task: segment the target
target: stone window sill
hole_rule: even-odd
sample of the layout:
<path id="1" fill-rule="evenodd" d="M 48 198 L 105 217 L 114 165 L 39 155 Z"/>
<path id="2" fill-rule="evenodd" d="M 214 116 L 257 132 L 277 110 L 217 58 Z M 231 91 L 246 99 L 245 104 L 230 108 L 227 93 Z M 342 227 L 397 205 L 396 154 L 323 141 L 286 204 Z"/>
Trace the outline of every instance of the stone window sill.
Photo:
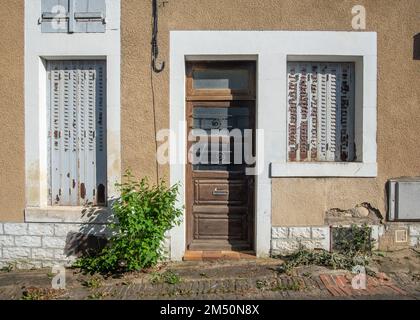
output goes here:
<path id="1" fill-rule="evenodd" d="M 312 163 L 308 162 L 304 163 L 292 163 L 271 163 L 271 177 L 377 177 L 377 163 L 346 162 L 316 162 Z"/>
<path id="2" fill-rule="evenodd" d="M 61 207 L 27 207 L 25 210 L 25 222 L 60 223 L 84 223 L 103 224 L 110 223 L 112 216 L 112 210 L 108 207 L 94 207 L 90 208 L 82 207 L 63 206 Z"/>

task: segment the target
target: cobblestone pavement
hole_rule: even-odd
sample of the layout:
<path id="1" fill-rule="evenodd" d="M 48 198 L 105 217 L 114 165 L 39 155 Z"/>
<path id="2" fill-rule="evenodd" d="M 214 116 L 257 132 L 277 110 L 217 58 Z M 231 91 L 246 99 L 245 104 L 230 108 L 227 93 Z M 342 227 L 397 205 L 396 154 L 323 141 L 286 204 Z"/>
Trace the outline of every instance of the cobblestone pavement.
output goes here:
<path id="1" fill-rule="evenodd" d="M 28 271 L 20 271 L 0 272 L 0 299 L 26 299 L 30 300 L 53 299 L 121 299 L 126 300 L 145 299 L 192 299 L 196 300 L 207 299 L 215 300 L 224 299 L 420 299 L 420 275 L 412 272 L 386 273 L 379 272 L 374 277 L 368 276 L 366 289 L 353 289 L 351 282 L 354 275 L 344 270 L 331 270 L 321 267 L 307 267 L 297 268 L 292 276 L 278 273 L 279 260 L 269 259 L 260 259 L 252 261 L 228 261 L 168 263 L 155 270 L 147 272 L 126 274 L 122 276 L 109 278 L 84 275 L 75 270 L 66 269 L 66 290 L 51 290 L 51 282 L 54 275 L 47 269 Z"/>

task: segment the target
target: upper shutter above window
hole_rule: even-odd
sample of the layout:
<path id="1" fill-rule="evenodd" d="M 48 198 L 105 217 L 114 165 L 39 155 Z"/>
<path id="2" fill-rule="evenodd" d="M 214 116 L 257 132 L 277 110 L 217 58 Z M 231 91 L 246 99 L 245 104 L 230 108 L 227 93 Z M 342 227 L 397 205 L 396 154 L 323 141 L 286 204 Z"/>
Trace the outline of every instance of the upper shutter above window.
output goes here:
<path id="1" fill-rule="evenodd" d="M 40 21 L 42 33 L 103 33 L 105 32 L 106 5 L 105 0 L 42 0 L 42 12 Z"/>
<path id="2" fill-rule="evenodd" d="M 42 0 L 41 8 L 42 12 L 40 21 L 41 25 L 41 31 L 44 33 L 68 33 L 69 15 L 69 0 Z"/>
<path id="3" fill-rule="evenodd" d="M 355 113 L 354 98 L 355 93 L 354 84 L 354 63 L 288 62 L 288 161 L 355 161 L 354 130 Z"/>
<path id="4" fill-rule="evenodd" d="M 106 7 L 105 0 L 73 0 L 74 4 L 74 9 L 73 18 L 74 16 L 73 25 L 74 29 L 69 32 L 84 33 L 101 33 L 105 32 L 105 21 Z"/>

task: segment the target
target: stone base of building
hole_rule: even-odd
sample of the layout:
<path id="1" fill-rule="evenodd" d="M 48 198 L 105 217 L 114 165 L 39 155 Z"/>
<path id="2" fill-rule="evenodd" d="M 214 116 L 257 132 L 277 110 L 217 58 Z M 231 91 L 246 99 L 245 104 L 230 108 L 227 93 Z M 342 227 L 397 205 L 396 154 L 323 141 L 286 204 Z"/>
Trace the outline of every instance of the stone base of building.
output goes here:
<path id="1" fill-rule="evenodd" d="M 60 223 L 0 223 L 0 267 L 12 266 L 21 269 L 48 267 L 55 265 L 59 265 L 70 266 L 81 252 L 89 248 L 99 248 L 106 243 L 107 230 L 106 225 L 80 224 Z"/>
<path id="2" fill-rule="evenodd" d="M 272 256 L 289 254 L 295 251 L 301 246 L 308 249 L 322 249 L 330 251 L 332 247 L 332 228 L 337 226 L 329 226 L 305 227 L 272 227 L 271 254 Z M 388 223 L 376 225 L 370 225 L 371 229 L 371 237 L 374 241 L 374 250 L 390 251 L 397 250 L 409 247 L 416 247 L 420 246 L 420 222 L 400 223 L 402 222 L 388 222 Z M 339 225 L 345 227 L 351 225 Z"/>
<path id="3" fill-rule="evenodd" d="M 40 223 L 0 223 L 0 268 L 11 267 L 18 269 L 47 268 L 57 265 L 68 267 L 72 265 L 77 258 L 87 250 L 93 250 L 102 248 L 106 243 L 111 234 L 106 224 L 96 224 L 88 223 L 84 224 L 64 223 Z M 169 258 L 170 246 L 169 232 L 167 238 L 163 244 L 165 258 Z"/>
<path id="4" fill-rule="evenodd" d="M 45 268 L 55 266 L 53 265 L 71 266 L 78 257 L 87 250 L 99 249 L 105 245 L 111 233 L 105 224 L 84 224 L 62 223 L 0 223 L 0 268 L 11 267 L 19 269 Z M 165 255 L 169 256 L 169 239 L 164 244 Z"/>
<path id="5" fill-rule="evenodd" d="M 55 265 L 71 266 L 77 257 L 88 249 L 98 249 L 104 245 L 111 234 L 106 224 L 43 223 L 0 223 L 0 268 L 11 267 L 21 269 L 42 268 L 51 267 Z M 331 250 L 332 242 L 331 230 L 332 226 L 310 226 L 306 227 L 272 227 L 271 255 L 287 255 L 298 249 L 300 245 L 309 249 L 318 249 Z M 420 223 L 389 222 L 381 225 L 371 225 L 372 231 L 371 237 L 375 240 L 373 249 L 387 251 L 420 246 Z M 167 259 L 170 259 L 170 241 L 169 233 L 164 244 L 163 244 Z"/>

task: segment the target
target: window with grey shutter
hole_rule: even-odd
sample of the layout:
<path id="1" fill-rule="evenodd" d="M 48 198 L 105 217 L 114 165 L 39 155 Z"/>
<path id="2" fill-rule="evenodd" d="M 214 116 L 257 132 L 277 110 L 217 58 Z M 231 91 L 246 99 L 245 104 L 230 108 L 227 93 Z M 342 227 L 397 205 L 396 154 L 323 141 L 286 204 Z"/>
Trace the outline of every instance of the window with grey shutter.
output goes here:
<path id="1" fill-rule="evenodd" d="M 354 63 L 288 62 L 288 161 L 355 161 L 354 133 L 355 110 L 354 67 Z"/>
<path id="2" fill-rule="evenodd" d="M 105 61 L 49 61 L 48 65 L 49 139 L 49 193 L 51 205 L 66 206 L 73 206 L 89 204 L 100 205 L 106 205 L 106 93 L 105 82 L 106 76 Z"/>
<path id="3" fill-rule="evenodd" d="M 41 31 L 44 33 L 103 33 L 106 31 L 106 4 L 105 0 L 42 0 L 42 10 L 40 22 L 41 26 Z"/>

